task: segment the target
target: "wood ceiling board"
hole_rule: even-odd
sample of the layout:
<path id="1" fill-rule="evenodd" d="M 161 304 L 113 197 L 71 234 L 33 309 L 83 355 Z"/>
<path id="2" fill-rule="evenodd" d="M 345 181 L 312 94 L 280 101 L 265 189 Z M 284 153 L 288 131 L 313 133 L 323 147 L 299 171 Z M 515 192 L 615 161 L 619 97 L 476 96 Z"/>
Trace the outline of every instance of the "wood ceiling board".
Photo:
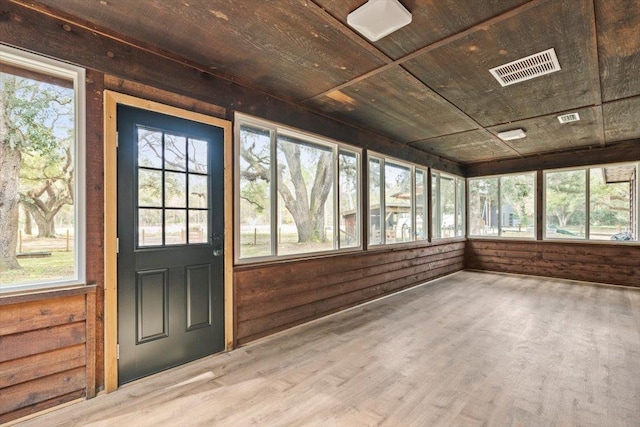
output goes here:
<path id="1" fill-rule="evenodd" d="M 605 140 L 602 135 L 603 123 L 601 107 L 590 107 L 569 111 L 579 113 L 580 121 L 561 124 L 557 118 L 559 114 L 555 114 L 523 120 L 488 128 L 490 132 L 497 136 L 498 132 L 521 128 L 528 134 L 525 138 L 509 141 L 510 145 L 523 155 L 532 155 L 556 151 L 603 145 Z"/>
<path id="2" fill-rule="evenodd" d="M 542 1 L 537 6 L 525 9 L 520 13 L 437 48 L 404 63 L 409 71 L 485 127 L 600 103 L 600 91 L 592 8 L 590 0 L 573 0 L 569 1 Z M 551 74 L 508 86 L 503 87 L 491 76 L 489 69 L 551 48 L 555 48 L 562 70 Z"/>
<path id="3" fill-rule="evenodd" d="M 79 17 L 103 28 L 195 62 L 211 69 L 213 73 L 281 97 L 302 100 L 336 86 L 384 64 L 384 60 L 359 46 L 357 42 L 345 37 L 342 31 L 330 25 L 321 15 L 310 10 L 302 0 L 284 0 L 266 3 L 250 0 L 219 1 L 193 0 L 189 2 L 111 0 L 104 2 L 80 0 L 39 0 L 42 4 Z"/>
<path id="4" fill-rule="evenodd" d="M 610 102 L 603 105 L 604 124 L 605 140 L 607 144 L 632 139 L 640 138 L 640 96 L 637 97 Z"/>
<path id="5" fill-rule="evenodd" d="M 443 0 L 439 1 L 425 0 L 401 0 L 402 5 L 412 14 L 412 22 L 399 30 L 373 43 L 379 49 L 393 59 L 397 59 L 444 38 L 505 12 L 526 2 L 526 0 L 498 0 L 472 1 L 462 2 L 458 0 Z M 347 25 L 347 15 L 365 3 L 365 0 L 311 0 L 327 11 L 345 25 Z"/>
<path id="6" fill-rule="evenodd" d="M 442 136 L 412 143 L 411 145 L 417 148 L 436 155 L 461 163 L 471 163 L 498 160 L 499 159 L 518 157 L 519 156 L 517 152 L 485 130 L 480 129 L 452 135 Z"/>
<path id="7" fill-rule="evenodd" d="M 598 49 L 601 73 L 602 95 L 603 102 L 639 95 L 640 91 L 640 33 L 640 3 L 636 0 L 595 0 L 596 23 L 598 34 Z"/>
<path id="8" fill-rule="evenodd" d="M 338 91 L 331 92 L 320 98 L 308 100 L 305 104 L 329 114 L 333 117 L 370 129 L 382 135 L 401 142 L 408 142 L 420 140 L 435 136 L 454 133 L 477 128 L 477 124 L 420 82 L 400 67 L 396 66 Z"/>

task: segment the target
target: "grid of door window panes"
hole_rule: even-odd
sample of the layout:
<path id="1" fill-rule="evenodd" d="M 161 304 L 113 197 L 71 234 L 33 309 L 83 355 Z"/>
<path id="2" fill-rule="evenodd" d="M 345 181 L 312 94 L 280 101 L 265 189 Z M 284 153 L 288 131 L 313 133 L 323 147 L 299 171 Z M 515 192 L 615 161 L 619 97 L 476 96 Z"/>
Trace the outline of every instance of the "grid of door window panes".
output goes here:
<path id="1" fill-rule="evenodd" d="M 208 230 L 209 216 L 208 201 L 209 197 L 208 154 L 208 141 L 187 136 L 139 126 L 137 130 L 137 184 L 138 190 L 137 211 L 138 247 L 142 248 L 147 247 L 207 243 L 209 239 Z"/>

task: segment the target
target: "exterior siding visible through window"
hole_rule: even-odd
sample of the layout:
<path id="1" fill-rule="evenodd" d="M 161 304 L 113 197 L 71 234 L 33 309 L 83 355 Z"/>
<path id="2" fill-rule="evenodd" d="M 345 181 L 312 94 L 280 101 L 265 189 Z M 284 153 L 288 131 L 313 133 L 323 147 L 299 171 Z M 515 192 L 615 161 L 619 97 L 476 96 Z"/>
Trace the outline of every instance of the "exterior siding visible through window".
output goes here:
<path id="1" fill-rule="evenodd" d="M 427 172 L 415 165 L 403 162 L 376 154 L 369 154 L 368 158 L 369 172 L 368 180 L 369 186 L 369 246 L 374 246 L 401 243 L 427 239 L 427 213 L 426 197 L 427 193 L 426 182 Z"/>
<path id="2" fill-rule="evenodd" d="M 610 164 L 585 168 L 563 170 L 545 171 L 545 239 L 551 239 L 630 242 L 637 241 L 637 164 Z"/>

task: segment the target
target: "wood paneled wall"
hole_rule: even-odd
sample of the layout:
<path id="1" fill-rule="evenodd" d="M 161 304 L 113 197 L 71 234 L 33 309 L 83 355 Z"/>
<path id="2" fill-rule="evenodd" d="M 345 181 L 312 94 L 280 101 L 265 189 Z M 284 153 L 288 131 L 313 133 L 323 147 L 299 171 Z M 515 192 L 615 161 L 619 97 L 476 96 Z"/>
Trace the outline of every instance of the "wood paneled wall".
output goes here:
<path id="1" fill-rule="evenodd" d="M 235 268 L 236 334 L 236 344 L 241 345 L 253 340 L 397 291 L 462 269 L 465 241 L 434 244 L 426 247 L 387 250 L 373 250 L 363 253 L 345 254 L 322 258 L 275 263 L 261 266 L 239 267 Z"/>
<path id="2" fill-rule="evenodd" d="M 635 245 L 564 242 L 487 240 L 472 239 L 466 242 L 465 253 L 465 268 L 470 269 L 533 275 L 612 284 L 640 287 L 640 246 Z"/>
<path id="3" fill-rule="evenodd" d="M 93 397 L 95 393 L 95 328 L 96 286 L 85 286 L 71 289 L 25 295 L 0 297 L 0 424 L 82 397 Z"/>

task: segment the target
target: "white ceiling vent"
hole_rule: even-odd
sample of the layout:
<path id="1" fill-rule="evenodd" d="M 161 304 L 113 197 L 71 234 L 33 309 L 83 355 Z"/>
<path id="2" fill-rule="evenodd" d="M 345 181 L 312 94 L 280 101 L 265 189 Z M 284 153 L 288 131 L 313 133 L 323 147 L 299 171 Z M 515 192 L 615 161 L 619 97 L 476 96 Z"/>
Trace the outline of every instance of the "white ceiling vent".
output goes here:
<path id="1" fill-rule="evenodd" d="M 500 66 L 489 70 L 503 87 L 545 75 L 561 70 L 554 48 L 547 50 Z"/>
<path id="2" fill-rule="evenodd" d="M 575 122 L 580 120 L 579 114 L 577 113 L 568 113 L 570 114 L 566 114 L 558 116 L 557 117 L 560 123 L 566 123 Z"/>

